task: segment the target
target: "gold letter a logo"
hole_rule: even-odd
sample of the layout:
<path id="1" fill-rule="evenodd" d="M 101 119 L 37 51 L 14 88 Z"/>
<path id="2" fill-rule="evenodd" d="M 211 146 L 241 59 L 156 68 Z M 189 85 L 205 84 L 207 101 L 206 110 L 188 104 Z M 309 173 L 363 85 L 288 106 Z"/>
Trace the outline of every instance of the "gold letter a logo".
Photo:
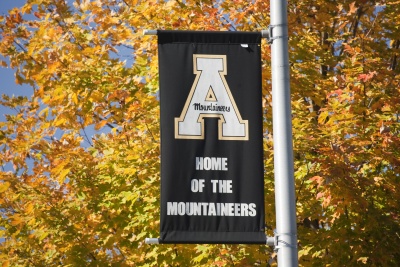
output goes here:
<path id="1" fill-rule="evenodd" d="M 225 55 L 203 55 L 195 54 L 193 58 L 194 73 L 196 76 L 188 97 L 186 101 L 180 117 L 175 118 L 175 138 L 180 139 L 204 139 L 204 118 L 218 118 L 218 136 L 219 140 L 249 140 L 248 125 L 248 120 L 243 120 L 237 107 L 228 85 L 225 79 L 227 72 Z"/>

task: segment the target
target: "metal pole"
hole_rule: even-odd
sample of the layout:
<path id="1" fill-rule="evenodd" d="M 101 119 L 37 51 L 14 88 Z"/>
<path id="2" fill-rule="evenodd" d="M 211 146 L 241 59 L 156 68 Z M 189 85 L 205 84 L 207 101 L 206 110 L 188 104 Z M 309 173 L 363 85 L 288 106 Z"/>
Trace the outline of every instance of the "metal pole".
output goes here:
<path id="1" fill-rule="evenodd" d="M 294 178 L 293 151 L 291 113 L 290 88 L 288 50 L 287 0 L 270 0 L 270 12 L 271 24 L 269 30 L 269 39 L 271 46 L 272 77 L 273 119 L 274 159 L 275 193 L 276 217 L 276 234 L 275 232 L 276 244 L 275 249 L 278 250 L 278 265 L 284 267 L 293 267 L 298 266 L 297 237 Z"/>

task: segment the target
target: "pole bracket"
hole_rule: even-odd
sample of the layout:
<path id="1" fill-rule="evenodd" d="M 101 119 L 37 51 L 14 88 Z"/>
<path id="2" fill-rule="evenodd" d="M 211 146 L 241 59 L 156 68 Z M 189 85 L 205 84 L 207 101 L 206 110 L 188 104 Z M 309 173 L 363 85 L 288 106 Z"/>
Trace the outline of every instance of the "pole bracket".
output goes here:
<path id="1" fill-rule="evenodd" d="M 160 242 L 159 238 L 145 238 L 145 244 L 159 244 Z"/>
<path id="2" fill-rule="evenodd" d="M 297 248 L 297 244 L 293 245 L 288 243 L 288 242 L 279 239 L 280 236 L 285 236 L 296 237 L 293 239 L 297 240 L 297 234 L 293 233 L 281 233 L 279 234 L 275 232 L 274 239 L 274 251 L 276 252 L 281 248 L 287 247 L 292 248 Z"/>
<path id="3" fill-rule="evenodd" d="M 267 30 L 263 30 L 262 33 L 264 38 L 264 35 L 267 39 L 269 44 L 272 44 L 275 39 L 287 38 L 290 36 L 286 35 L 278 36 L 273 36 L 273 30 L 275 27 L 279 27 L 288 26 L 288 24 L 277 24 L 275 25 L 269 25 Z M 264 32 L 266 33 L 263 33 Z"/>
<path id="4" fill-rule="evenodd" d="M 156 30 L 152 30 L 144 29 L 143 31 L 143 35 L 157 35 L 158 33 L 158 31 Z"/>

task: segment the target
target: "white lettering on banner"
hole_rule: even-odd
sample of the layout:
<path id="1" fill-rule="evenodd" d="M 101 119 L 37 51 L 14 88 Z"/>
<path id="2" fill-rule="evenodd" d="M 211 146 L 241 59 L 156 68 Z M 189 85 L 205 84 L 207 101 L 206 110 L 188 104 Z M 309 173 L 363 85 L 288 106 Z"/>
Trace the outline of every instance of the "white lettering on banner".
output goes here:
<path id="1" fill-rule="evenodd" d="M 204 185 L 205 180 L 203 179 L 198 179 L 200 180 L 194 179 L 192 179 L 191 182 L 191 191 L 194 192 L 203 192 L 203 188 L 205 187 L 205 183 Z"/>
<path id="2" fill-rule="evenodd" d="M 196 170 L 219 170 L 226 171 L 228 170 L 227 161 L 228 159 L 226 158 L 214 157 L 196 157 Z"/>
<path id="3" fill-rule="evenodd" d="M 175 215 L 184 216 L 184 215 L 191 216 L 228 216 L 255 217 L 257 212 L 256 211 L 256 203 L 218 203 L 196 202 L 167 202 L 167 215 L 172 216 L 177 216 Z"/>
<path id="4" fill-rule="evenodd" d="M 211 182 L 213 186 L 213 193 L 232 193 L 232 180 L 211 180 Z"/>
<path id="5" fill-rule="evenodd" d="M 225 78 L 227 72 L 226 55 L 205 55 L 195 54 L 193 57 L 193 63 L 195 79 L 181 114 L 179 118 L 175 118 L 175 139 L 204 139 L 204 118 L 218 118 L 218 140 L 249 140 L 248 125 L 248 120 L 243 120 L 235 102 Z"/>

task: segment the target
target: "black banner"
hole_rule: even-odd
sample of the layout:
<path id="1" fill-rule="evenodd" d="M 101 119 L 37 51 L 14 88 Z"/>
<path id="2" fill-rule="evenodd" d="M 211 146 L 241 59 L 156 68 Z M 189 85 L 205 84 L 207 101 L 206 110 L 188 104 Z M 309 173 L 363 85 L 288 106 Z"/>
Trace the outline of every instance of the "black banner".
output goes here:
<path id="1" fill-rule="evenodd" d="M 260 33 L 224 32 L 158 31 L 161 116 L 161 205 L 160 243 L 231 243 L 266 244 L 264 228 L 264 195 L 262 127 Z"/>

